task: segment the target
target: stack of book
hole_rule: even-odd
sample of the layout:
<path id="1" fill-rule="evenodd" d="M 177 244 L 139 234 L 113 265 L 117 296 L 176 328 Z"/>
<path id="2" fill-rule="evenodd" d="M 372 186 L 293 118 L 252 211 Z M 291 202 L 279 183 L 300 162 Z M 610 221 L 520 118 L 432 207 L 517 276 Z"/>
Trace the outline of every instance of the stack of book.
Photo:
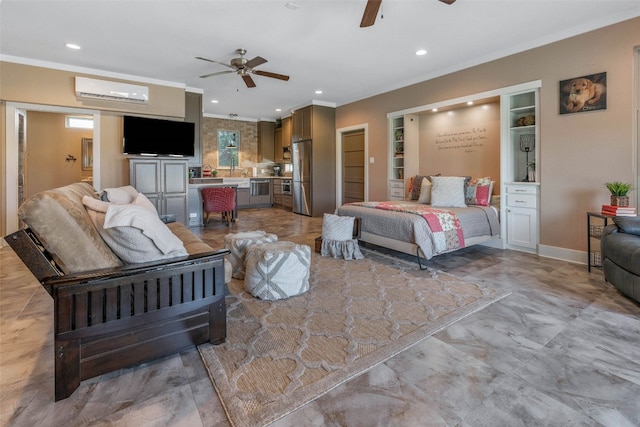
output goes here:
<path id="1" fill-rule="evenodd" d="M 619 216 L 637 216 L 636 208 L 632 207 L 626 207 L 607 205 L 602 205 L 602 214 L 608 215 Z"/>

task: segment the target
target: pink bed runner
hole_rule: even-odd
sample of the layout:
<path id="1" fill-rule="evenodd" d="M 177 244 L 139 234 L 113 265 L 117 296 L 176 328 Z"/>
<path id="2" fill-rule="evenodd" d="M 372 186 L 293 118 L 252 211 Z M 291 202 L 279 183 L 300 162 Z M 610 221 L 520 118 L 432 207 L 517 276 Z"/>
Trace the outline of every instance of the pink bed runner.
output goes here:
<path id="1" fill-rule="evenodd" d="M 434 237 L 434 241 L 438 241 L 445 246 L 445 251 L 453 250 L 465 247 L 464 234 L 458 218 L 452 210 L 432 208 L 425 205 L 421 205 L 405 203 L 392 203 L 384 202 L 362 202 L 353 204 L 379 209 L 416 214 L 424 218 L 432 231 Z"/>

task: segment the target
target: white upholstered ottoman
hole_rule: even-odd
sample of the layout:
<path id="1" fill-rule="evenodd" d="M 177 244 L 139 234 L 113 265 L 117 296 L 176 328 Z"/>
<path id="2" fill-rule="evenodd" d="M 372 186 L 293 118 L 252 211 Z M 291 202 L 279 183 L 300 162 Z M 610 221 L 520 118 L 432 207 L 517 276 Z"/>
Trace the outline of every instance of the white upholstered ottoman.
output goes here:
<path id="1" fill-rule="evenodd" d="M 311 247 L 285 241 L 278 242 L 261 244 L 248 247 L 246 251 L 246 268 L 244 282 L 245 290 L 254 296 L 264 300 L 278 300 L 301 294 L 309 290 L 309 275 L 311 255 Z"/>
<path id="2" fill-rule="evenodd" d="M 278 239 L 277 235 L 267 233 L 261 230 L 252 231 L 228 234 L 224 237 L 225 248 L 229 249 L 231 252 L 227 257 L 231 263 L 232 267 L 232 277 L 238 279 L 243 279 L 245 274 L 245 252 L 247 247 L 255 244 L 276 242 Z"/>

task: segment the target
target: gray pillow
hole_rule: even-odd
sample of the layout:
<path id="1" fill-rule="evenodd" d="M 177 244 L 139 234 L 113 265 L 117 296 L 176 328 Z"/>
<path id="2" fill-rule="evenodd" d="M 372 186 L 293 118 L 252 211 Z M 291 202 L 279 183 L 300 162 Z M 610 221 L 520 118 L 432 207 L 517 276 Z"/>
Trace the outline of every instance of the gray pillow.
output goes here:
<path id="1" fill-rule="evenodd" d="M 613 219 L 614 223 L 619 227 L 620 231 L 626 233 L 640 236 L 640 217 L 629 217 L 619 216 L 614 218 Z"/>
<path id="2" fill-rule="evenodd" d="M 323 240 L 338 241 L 345 241 L 353 239 L 354 217 L 339 216 L 325 213 L 323 218 L 322 235 Z"/>

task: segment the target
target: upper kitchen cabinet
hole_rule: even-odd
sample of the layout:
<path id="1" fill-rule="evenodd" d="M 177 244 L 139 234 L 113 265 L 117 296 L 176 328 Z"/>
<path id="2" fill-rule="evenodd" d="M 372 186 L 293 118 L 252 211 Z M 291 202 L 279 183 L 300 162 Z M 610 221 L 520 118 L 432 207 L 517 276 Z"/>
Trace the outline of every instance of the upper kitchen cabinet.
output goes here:
<path id="1" fill-rule="evenodd" d="M 193 92 L 185 92 L 185 117 L 184 121 L 193 123 L 195 124 L 194 147 L 194 155 L 188 162 L 189 166 L 193 166 L 198 167 L 202 165 L 202 141 L 201 137 L 202 127 L 202 94 Z"/>
<path id="2" fill-rule="evenodd" d="M 274 153 L 275 131 L 275 122 L 261 121 L 258 124 L 258 162 L 273 161 L 275 158 Z"/>
<path id="3" fill-rule="evenodd" d="M 282 147 L 290 147 L 292 142 L 292 120 L 290 116 L 282 119 Z"/>
<path id="4" fill-rule="evenodd" d="M 283 154 L 282 127 L 276 127 L 274 137 L 274 160 L 277 164 L 283 162 Z"/>
<path id="5" fill-rule="evenodd" d="M 292 114 L 292 142 L 295 142 L 303 140 L 307 140 L 312 138 L 312 118 L 313 106 L 308 106 L 294 111 Z"/>

